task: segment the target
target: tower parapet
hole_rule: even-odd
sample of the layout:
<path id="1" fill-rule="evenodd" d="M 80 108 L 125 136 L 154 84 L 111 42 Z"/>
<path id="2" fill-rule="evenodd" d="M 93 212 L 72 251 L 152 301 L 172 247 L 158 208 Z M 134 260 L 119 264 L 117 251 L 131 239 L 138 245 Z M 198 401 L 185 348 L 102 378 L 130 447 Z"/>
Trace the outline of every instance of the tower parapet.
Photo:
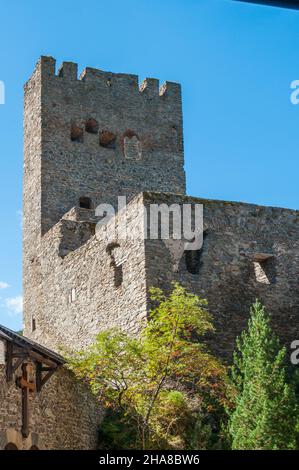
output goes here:
<path id="1" fill-rule="evenodd" d="M 92 82 L 98 86 L 103 88 L 120 86 L 122 88 L 127 87 L 127 92 L 133 91 L 142 95 L 147 98 L 151 97 L 158 96 L 170 99 L 176 100 L 178 105 L 181 105 L 181 85 L 178 83 L 167 81 L 159 86 L 159 80 L 154 78 L 145 78 L 139 86 L 138 76 L 133 74 L 117 73 L 110 72 L 90 67 L 86 67 L 78 77 L 78 63 L 63 61 L 56 74 L 56 60 L 48 56 L 42 56 L 35 69 L 40 72 L 44 79 L 47 77 L 55 77 L 61 79 L 72 81 L 77 81 L 83 83 Z"/>

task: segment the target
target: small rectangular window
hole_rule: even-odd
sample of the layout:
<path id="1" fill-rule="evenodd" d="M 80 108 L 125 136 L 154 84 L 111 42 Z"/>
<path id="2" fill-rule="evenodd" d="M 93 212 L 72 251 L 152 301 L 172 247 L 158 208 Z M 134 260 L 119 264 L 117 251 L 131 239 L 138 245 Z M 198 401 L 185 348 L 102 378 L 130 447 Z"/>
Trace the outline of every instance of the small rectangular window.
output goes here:
<path id="1" fill-rule="evenodd" d="M 76 289 L 74 288 L 72 288 L 69 294 L 69 295 L 68 299 L 69 303 L 70 304 L 76 301 Z"/>

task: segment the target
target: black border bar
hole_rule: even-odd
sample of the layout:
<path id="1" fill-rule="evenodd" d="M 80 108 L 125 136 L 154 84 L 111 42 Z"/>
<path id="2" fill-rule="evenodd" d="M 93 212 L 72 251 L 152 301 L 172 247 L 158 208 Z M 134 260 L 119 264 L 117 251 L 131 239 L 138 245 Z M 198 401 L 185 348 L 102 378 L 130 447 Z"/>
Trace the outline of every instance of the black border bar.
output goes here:
<path id="1" fill-rule="evenodd" d="M 61 467 L 68 468 L 78 468 L 86 470 L 93 469 L 109 468 L 115 470 L 143 468 L 143 469 L 163 467 L 165 468 L 172 467 L 183 467 L 186 469 L 193 467 L 203 470 L 210 470 L 218 464 L 220 469 L 226 464 L 231 468 L 240 468 L 245 465 L 250 467 L 262 464 L 269 468 L 272 464 L 284 468 L 288 467 L 292 468 L 299 455 L 299 451 L 223 451 L 219 450 L 211 451 L 137 451 L 133 450 L 116 451 L 101 450 L 97 451 L 0 451 L 0 468 L 10 468 L 16 465 L 25 468 L 30 465 L 30 469 L 38 468 L 40 470 L 45 463 L 47 468 Z"/>

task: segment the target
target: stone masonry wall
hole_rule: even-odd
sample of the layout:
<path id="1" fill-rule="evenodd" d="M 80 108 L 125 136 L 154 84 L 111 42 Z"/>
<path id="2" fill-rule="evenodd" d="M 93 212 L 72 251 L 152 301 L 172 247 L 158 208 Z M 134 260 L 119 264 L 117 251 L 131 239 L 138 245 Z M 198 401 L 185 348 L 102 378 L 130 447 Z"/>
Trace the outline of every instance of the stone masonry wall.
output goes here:
<path id="1" fill-rule="evenodd" d="M 31 317 L 35 319 L 36 331 L 31 330 L 32 321 L 28 318 L 26 325 L 26 335 L 40 343 L 56 350 L 61 346 L 73 349 L 81 348 L 91 343 L 100 330 L 115 326 L 119 326 L 134 333 L 138 332 L 146 317 L 146 287 L 144 243 L 143 239 L 125 238 L 120 225 L 119 234 L 114 237 L 113 232 L 114 223 L 122 219 L 121 212 L 108 226 L 97 231 L 97 236 L 92 236 L 85 244 L 73 251 L 67 251 L 74 246 L 72 239 L 65 238 L 64 223 L 76 223 L 65 219 L 57 224 L 43 237 L 41 251 L 38 256 L 40 263 L 40 289 L 32 292 L 34 299 Z M 142 194 L 127 206 L 127 219 L 130 227 L 142 214 Z M 83 229 L 87 222 L 77 223 L 78 228 Z M 75 229 L 73 237 L 77 237 Z"/>
<path id="2" fill-rule="evenodd" d="M 145 247 L 147 288 L 157 285 L 168 292 L 172 281 L 178 281 L 189 290 L 208 300 L 210 310 L 213 315 L 216 328 L 216 335 L 210 335 L 209 343 L 213 351 L 229 360 L 235 345 L 235 339 L 245 327 L 248 319 L 250 305 L 259 298 L 272 316 L 273 327 L 288 347 L 291 341 L 298 338 L 299 322 L 299 292 L 298 283 L 299 261 L 299 211 L 240 203 L 200 199 L 173 195 L 154 194 L 146 193 L 144 202 L 147 207 L 151 204 L 196 203 L 203 204 L 204 242 L 199 258 L 197 274 L 191 274 L 186 267 L 186 255 L 182 253 L 177 270 L 163 240 L 146 240 Z M 263 263 L 256 260 L 259 253 L 274 255 Z"/>
<path id="3" fill-rule="evenodd" d="M 158 286 L 169 292 L 172 281 L 178 281 L 189 290 L 207 299 L 215 321 L 216 333 L 208 338 L 212 350 L 228 360 L 231 356 L 236 337 L 246 325 L 250 306 L 256 298 L 260 299 L 272 315 L 274 328 L 287 344 L 296 337 L 299 325 L 299 307 L 298 274 L 299 258 L 298 211 L 231 202 L 206 200 L 177 195 L 154 193 L 145 193 L 137 196 L 127 207 L 128 238 L 125 240 L 123 229 L 125 217 L 123 210 L 85 244 L 65 256 L 60 251 L 64 231 L 60 231 L 64 219 L 45 235 L 41 254 L 41 288 L 35 295 L 35 310 L 36 330 L 30 334 L 35 340 L 56 349 L 61 345 L 80 348 L 90 343 L 98 331 L 113 326 L 118 326 L 134 334 L 138 333 L 150 307 L 148 289 L 152 286 Z M 203 204 L 205 234 L 203 247 L 198 254 L 198 270 L 194 275 L 188 271 L 182 242 L 174 240 L 180 254 L 177 265 L 173 260 L 167 244 L 164 240 L 144 239 L 133 232 L 135 226 L 144 227 L 143 207 L 161 203 L 172 204 Z M 123 279 L 121 285 L 115 286 L 115 277 L 121 265 Z M 121 228 L 119 234 L 111 237 L 114 221 Z M 270 256 L 267 261 L 259 262 L 257 256 Z M 86 222 L 78 223 L 81 228 Z M 73 241 L 67 241 L 71 247 Z"/>

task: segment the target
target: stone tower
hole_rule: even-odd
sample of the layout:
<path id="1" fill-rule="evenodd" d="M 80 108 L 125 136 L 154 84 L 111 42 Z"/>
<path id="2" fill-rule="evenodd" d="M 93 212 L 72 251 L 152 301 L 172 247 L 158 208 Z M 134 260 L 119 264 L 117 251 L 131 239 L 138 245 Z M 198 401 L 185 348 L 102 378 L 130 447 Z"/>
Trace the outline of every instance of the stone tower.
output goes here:
<path id="1" fill-rule="evenodd" d="M 158 79 L 145 79 L 139 88 L 137 75 L 115 74 L 86 67 L 78 80 L 76 63 L 64 62 L 56 75 L 54 58 L 42 57 L 25 88 L 24 222 L 24 304 L 25 330 L 28 335 L 33 328 L 41 309 L 40 299 L 51 286 L 46 283 L 43 267 L 47 260 L 43 253 L 52 238 L 46 235 L 74 206 L 90 211 L 100 203 L 116 204 L 117 196 L 127 196 L 127 200 L 145 190 L 179 193 L 185 194 L 181 92 L 179 84 L 167 82 L 159 88 Z M 46 299 L 44 308 L 48 309 Z"/>

